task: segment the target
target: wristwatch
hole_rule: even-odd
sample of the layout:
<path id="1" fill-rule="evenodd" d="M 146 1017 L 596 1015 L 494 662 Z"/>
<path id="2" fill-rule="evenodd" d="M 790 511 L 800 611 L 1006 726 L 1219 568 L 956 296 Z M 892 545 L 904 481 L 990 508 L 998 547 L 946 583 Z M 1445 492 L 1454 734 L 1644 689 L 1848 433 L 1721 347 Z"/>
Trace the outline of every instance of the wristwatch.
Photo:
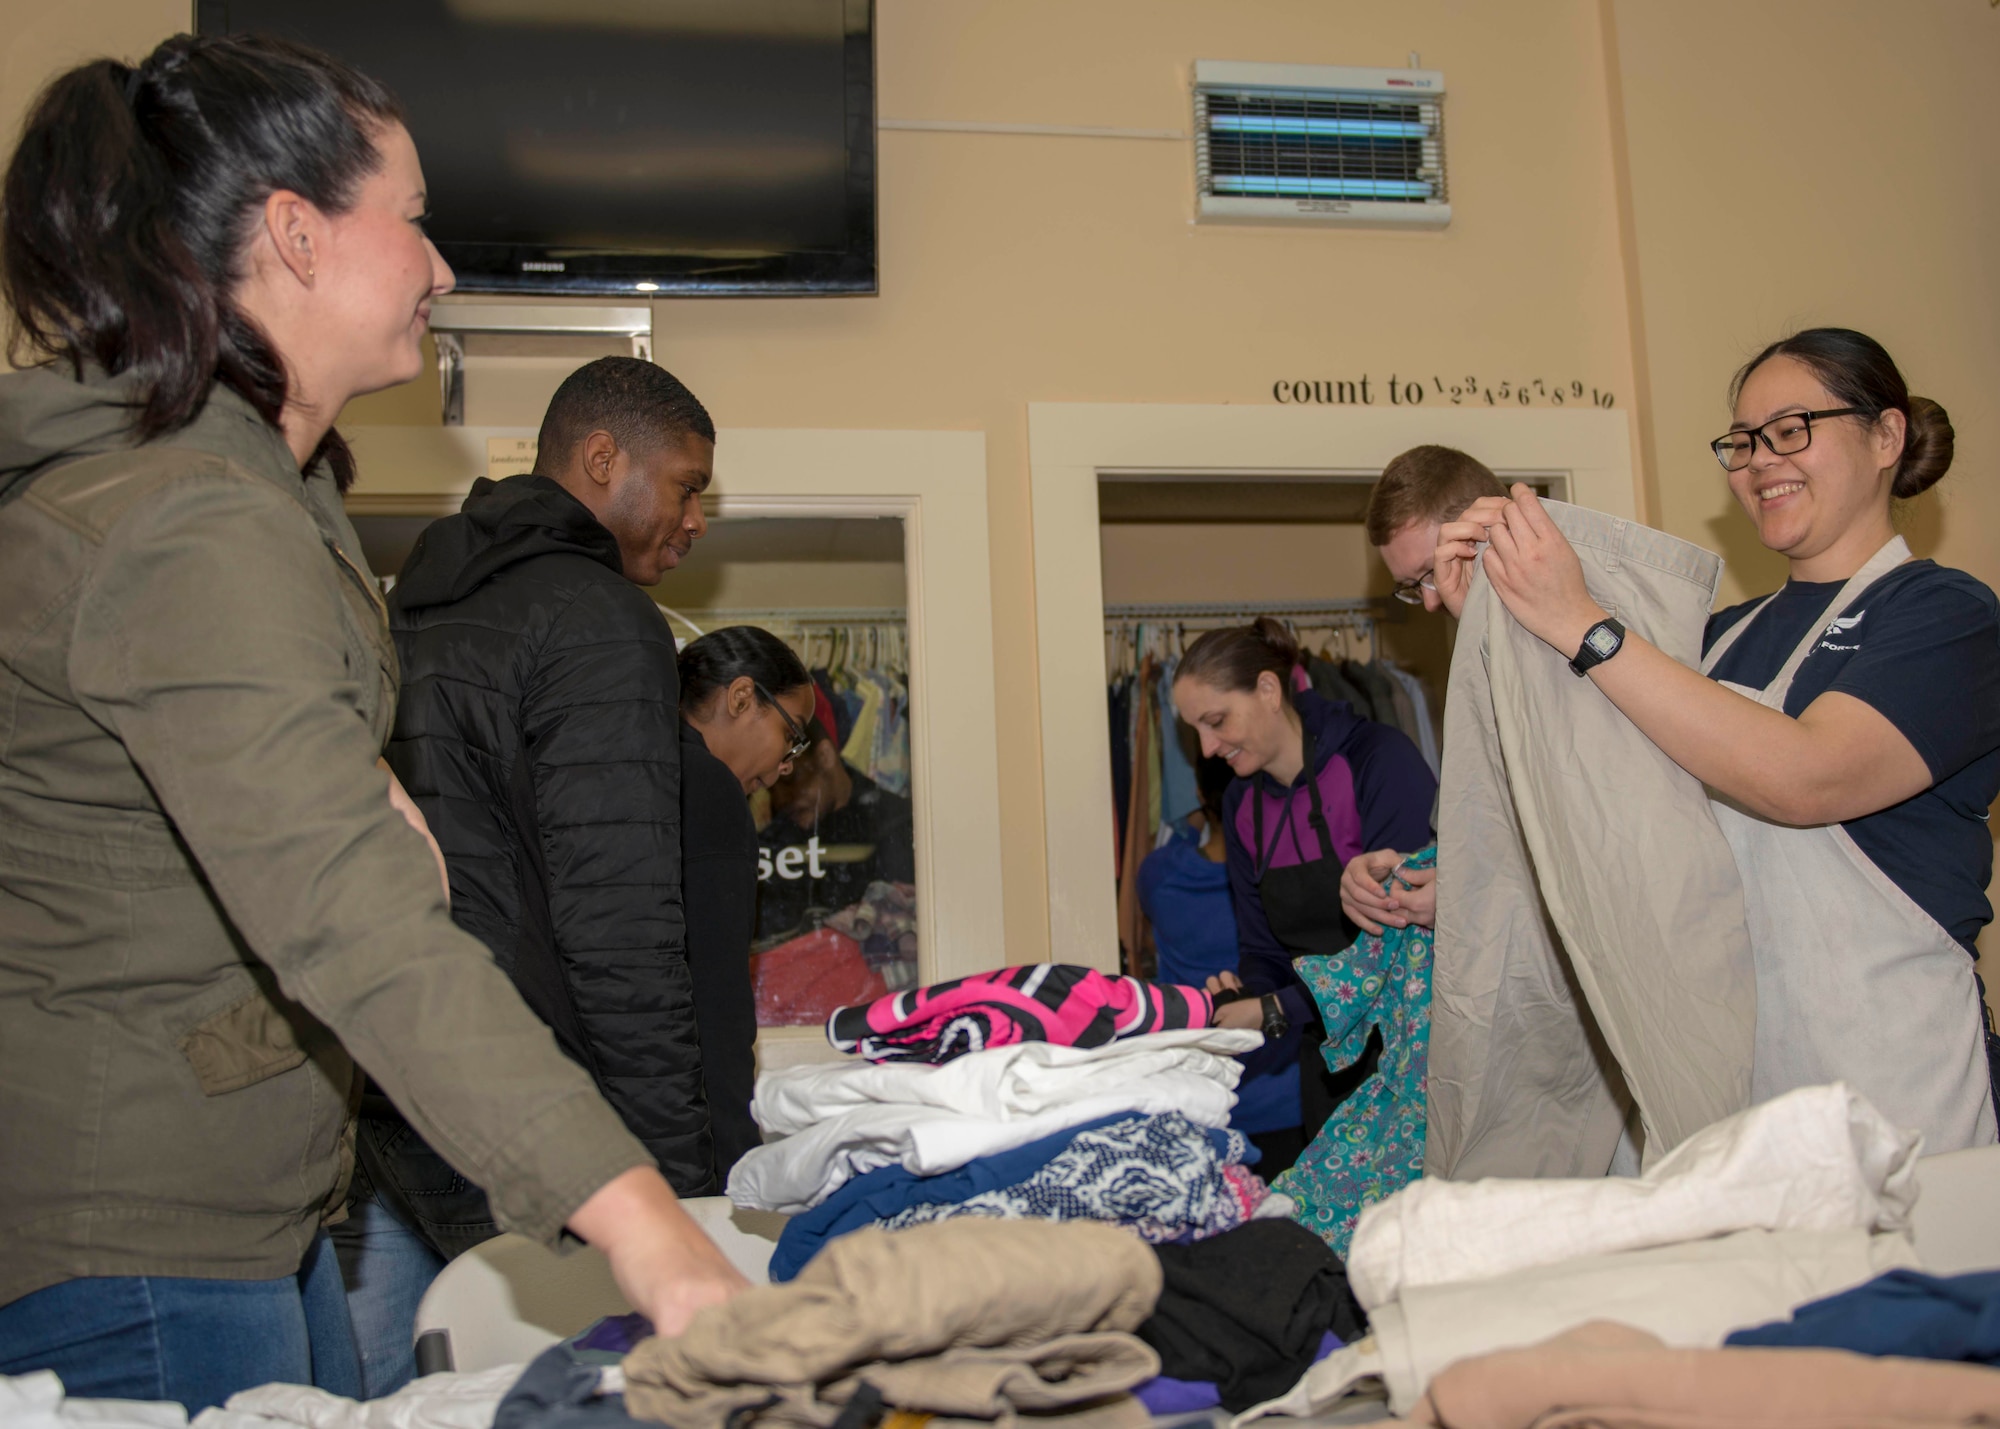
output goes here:
<path id="1" fill-rule="evenodd" d="M 1570 667 L 1578 677 L 1586 676 L 1589 670 L 1615 656 L 1621 650 L 1626 631 L 1622 624 L 1614 618 L 1606 618 L 1591 627 L 1584 637 L 1578 652 L 1570 662 Z"/>
<path id="2" fill-rule="evenodd" d="M 1283 1037 L 1289 1029 L 1289 1023 L 1277 995 L 1267 993 L 1260 998 L 1263 1014 L 1261 1030 L 1266 1039 L 1274 1041 Z"/>

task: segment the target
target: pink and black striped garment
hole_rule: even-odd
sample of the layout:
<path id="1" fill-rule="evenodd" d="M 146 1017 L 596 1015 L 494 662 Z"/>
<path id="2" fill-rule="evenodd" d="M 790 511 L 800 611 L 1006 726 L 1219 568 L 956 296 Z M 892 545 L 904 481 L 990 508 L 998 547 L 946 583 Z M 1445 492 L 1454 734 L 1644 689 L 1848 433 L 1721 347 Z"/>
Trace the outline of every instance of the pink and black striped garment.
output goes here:
<path id="1" fill-rule="evenodd" d="M 1113 976 L 1075 965 L 1035 964 L 982 973 L 837 1009 L 827 1021 L 827 1036 L 835 1047 L 875 1062 L 903 1060 L 943 1063 L 970 1052 L 1034 1041 L 1093 1048 L 1121 1038 L 1166 1030 L 1208 1027 L 1214 1014 L 1210 994 L 1199 988 Z"/>

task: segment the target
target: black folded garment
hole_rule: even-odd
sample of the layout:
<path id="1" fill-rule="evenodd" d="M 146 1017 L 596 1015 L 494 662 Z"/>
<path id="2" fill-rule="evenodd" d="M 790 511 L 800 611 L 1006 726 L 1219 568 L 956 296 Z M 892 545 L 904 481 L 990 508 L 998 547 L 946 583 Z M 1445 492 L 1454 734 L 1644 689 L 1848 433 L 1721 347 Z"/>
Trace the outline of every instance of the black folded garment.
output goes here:
<path id="1" fill-rule="evenodd" d="M 1319 1237 L 1293 1221 L 1276 1219 L 1249 1222 L 1228 1232 L 1186 1245 L 1156 1245 L 1163 1272 L 1163 1289 L 1153 1315 L 1136 1333 L 1160 1355 L 1163 1375 L 1177 1379 L 1216 1383 L 1223 1408 L 1235 1414 L 1288 1391 L 1310 1366 L 1327 1331 L 1348 1344 L 1366 1334 L 1366 1317 L 1349 1288 L 1343 1263 Z"/>

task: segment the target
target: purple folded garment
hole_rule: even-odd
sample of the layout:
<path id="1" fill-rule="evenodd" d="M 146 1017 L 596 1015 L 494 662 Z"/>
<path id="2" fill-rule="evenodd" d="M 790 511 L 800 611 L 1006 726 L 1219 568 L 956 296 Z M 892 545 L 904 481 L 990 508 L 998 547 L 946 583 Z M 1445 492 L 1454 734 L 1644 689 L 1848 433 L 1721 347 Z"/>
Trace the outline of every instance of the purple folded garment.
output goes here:
<path id="1" fill-rule="evenodd" d="M 654 1330 L 650 1320 L 637 1312 L 602 1318 L 569 1342 L 573 1348 L 582 1351 L 598 1351 L 623 1356 L 635 1348 L 640 1341 L 653 1336 Z"/>
<path id="2" fill-rule="evenodd" d="M 1220 1404 L 1219 1390 L 1213 1382 L 1186 1381 L 1160 1376 L 1139 1385 L 1132 1392 L 1153 1416 L 1189 1413 L 1215 1407 Z"/>
<path id="3" fill-rule="evenodd" d="M 1324 1333 L 1321 1343 L 1315 1355 L 1315 1362 L 1322 1360 L 1330 1355 L 1335 1351 L 1345 1347 L 1345 1342 L 1330 1331 Z"/>

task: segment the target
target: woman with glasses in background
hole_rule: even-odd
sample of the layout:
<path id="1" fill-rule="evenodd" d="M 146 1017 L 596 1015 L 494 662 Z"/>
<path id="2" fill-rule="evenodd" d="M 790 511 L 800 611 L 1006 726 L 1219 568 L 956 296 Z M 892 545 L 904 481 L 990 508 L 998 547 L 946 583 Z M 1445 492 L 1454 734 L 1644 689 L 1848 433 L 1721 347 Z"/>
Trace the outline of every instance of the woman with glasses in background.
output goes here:
<path id="1" fill-rule="evenodd" d="M 778 637 L 757 627 L 735 625 L 701 636 L 679 651 L 683 900 L 687 951 L 711 1125 L 716 1186 L 723 1187 L 736 1160 L 762 1140 L 749 1111 L 755 1076 L 756 1017 L 749 959 L 756 918 L 759 844 L 747 797 L 787 774 L 809 744 L 806 726 L 813 716 L 816 698 L 809 674 L 796 654 Z"/>
<path id="2" fill-rule="evenodd" d="M 1733 385 L 1734 421 L 1710 446 L 1763 544 L 1789 559 L 1789 579 L 1777 593 L 1714 614 L 1699 674 L 1623 629 L 1590 599 L 1576 555 L 1524 486 L 1490 531 L 1460 522 L 1442 528 L 1435 575 L 1441 595 L 1461 600 L 1482 533 L 1490 539 L 1483 566 L 1495 591 L 1521 624 L 1575 663 L 1661 750 L 1707 784 L 1742 873 L 1759 997 L 1752 1099 L 1840 1079 L 1858 1088 L 1897 1124 L 1922 1130 L 1932 1153 L 1996 1141 L 1995 1043 L 1974 968 L 1976 935 L 1992 916 L 1985 890 L 1993 867 L 1987 812 L 2000 786 L 2000 604 L 1979 579 L 1913 556 L 1894 526 L 1894 503 L 1915 498 L 1943 477 L 1953 458 L 1954 430 L 1939 404 L 1911 394 L 1893 360 L 1875 340 L 1848 329 L 1817 328 L 1772 344 L 1740 370 Z"/>

